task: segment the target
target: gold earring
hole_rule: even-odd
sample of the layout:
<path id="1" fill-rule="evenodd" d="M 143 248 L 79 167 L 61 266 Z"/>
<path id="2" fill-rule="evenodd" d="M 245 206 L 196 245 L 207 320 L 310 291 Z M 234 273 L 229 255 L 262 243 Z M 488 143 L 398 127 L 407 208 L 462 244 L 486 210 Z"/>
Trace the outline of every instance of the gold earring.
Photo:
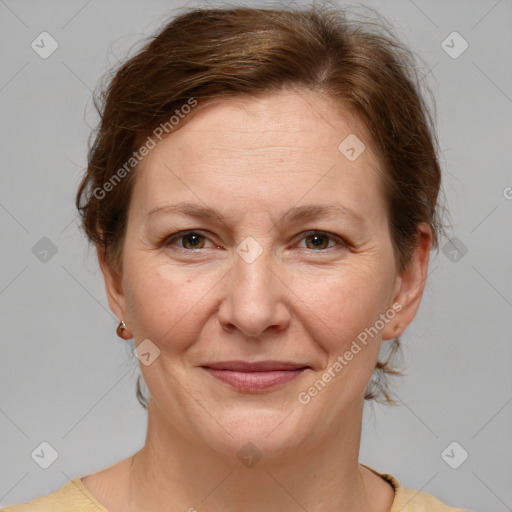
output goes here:
<path id="1" fill-rule="evenodd" d="M 127 328 L 125 322 L 122 320 L 121 320 L 117 328 L 116 332 L 119 337 L 126 340 L 130 338 L 128 336 L 127 338 L 127 333 L 123 332 L 127 330 Z"/>

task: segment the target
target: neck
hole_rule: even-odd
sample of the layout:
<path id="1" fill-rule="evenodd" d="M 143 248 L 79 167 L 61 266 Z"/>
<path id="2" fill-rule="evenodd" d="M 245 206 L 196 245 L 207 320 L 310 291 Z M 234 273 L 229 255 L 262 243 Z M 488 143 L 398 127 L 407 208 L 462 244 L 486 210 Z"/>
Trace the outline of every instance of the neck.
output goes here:
<path id="1" fill-rule="evenodd" d="M 150 400 L 148 411 L 148 431 L 145 445 L 133 458 L 130 473 L 130 510 L 136 511 L 149 510 L 156 512 L 170 512 L 176 510 L 204 511 L 222 510 L 226 512 L 259 512 L 265 510 L 306 510 L 310 512 L 356 512 L 370 510 L 369 502 L 370 498 L 366 491 L 363 478 L 363 471 L 358 462 L 363 405 L 363 400 L 355 402 L 345 417 L 345 421 L 335 428 L 330 438 L 324 438 L 298 453 L 284 453 L 275 458 L 265 452 L 257 463 L 251 467 L 245 466 L 238 457 L 218 453 L 196 438 L 183 436 L 153 405 Z"/>

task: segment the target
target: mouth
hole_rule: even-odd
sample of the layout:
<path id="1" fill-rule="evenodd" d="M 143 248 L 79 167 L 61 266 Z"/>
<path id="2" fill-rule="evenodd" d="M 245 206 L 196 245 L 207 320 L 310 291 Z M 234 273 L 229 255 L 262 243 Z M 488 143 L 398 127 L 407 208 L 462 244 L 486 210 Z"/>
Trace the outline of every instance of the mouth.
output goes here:
<path id="1" fill-rule="evenodd" d="M 201 367 L 212 376 L 238 390 L 249 392 L 255 392 L 272 389 L 280 387 L 296 378 L 306 370 L 312 368 L 305 365 L 291 362 L 269 361 L 262 361 L 253 363 L 244 361 L 227 361 L 223 362 L 210 363 Z"/>

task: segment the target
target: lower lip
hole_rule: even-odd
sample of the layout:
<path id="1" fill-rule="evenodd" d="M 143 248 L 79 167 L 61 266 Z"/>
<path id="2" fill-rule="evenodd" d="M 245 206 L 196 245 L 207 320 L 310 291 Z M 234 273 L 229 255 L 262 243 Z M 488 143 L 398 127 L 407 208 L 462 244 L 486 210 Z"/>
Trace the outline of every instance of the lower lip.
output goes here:
<path id="1" fill-rule="evenodd" d="M 297 377 L 304 372 L 305 368 L 294 370 L 263 371 L 255 372 L 247 372 L 227 370 L 220 370 L 204 367 L 207 372 L 214 377 L 226 383 L 239 390 L 252 392 L 271 389 L 284 385 Z"/>

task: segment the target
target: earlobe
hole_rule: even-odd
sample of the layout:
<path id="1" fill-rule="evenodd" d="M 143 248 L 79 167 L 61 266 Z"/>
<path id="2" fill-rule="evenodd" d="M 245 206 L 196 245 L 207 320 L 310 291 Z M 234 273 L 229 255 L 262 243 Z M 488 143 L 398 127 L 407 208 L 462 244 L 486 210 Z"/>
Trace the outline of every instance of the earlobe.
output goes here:
<path id="1" fill-rule="evenodd" d="M 127 340 L 131 338 L 132 337 L 128 331 L 127 327 L 124 321 L 122 320 L 121 320 L 116 330 L 116 332 L 117 336 L 125 340 Z"/>
<path id="2" fill-rule="evenodd" d="M 432 242 L 432 232 L 429 226 L 425 223 L 421 223 L 418 227 L 418 235 L 416 248 L 407 267 L 397 279 L 398 294 L 395 288 L 395 297 L 391 305 L 397 312 L 394 321 L 390 322 L 383 330 L 382 334 L 382 338 L 386 340 L 395 338 L 402 333 L 413 320 L 419 308 L 425 287 L 431 246 Z"/>

